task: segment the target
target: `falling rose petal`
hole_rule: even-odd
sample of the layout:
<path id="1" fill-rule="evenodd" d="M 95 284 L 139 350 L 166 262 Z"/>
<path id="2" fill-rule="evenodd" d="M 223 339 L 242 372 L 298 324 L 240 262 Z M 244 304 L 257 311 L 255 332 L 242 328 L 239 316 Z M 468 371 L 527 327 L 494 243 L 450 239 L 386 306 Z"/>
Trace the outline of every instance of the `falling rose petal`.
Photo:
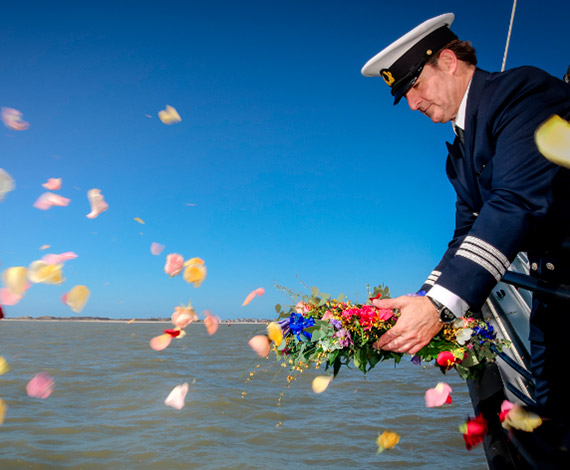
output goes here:
<path id="1" fill-rule="evenodd" d="M 2 302 L 0 300 L 0 319 L 3 319 L 4 318 L 4 314 L 1 306 Z"/>
<path id="2" fill-rule="evenodd" d="M 141 224 L 145 224 L 145 222 L 141 219 L 137 217 L 135 217 L 134 220 Z"/>
<path id="3" fill-rule="evenodd" d="M 270 342 L 268 337 L 264 335 L 256 335 L 250 339 L 248 343 L 251 348 L 261 357 L 268 357 L 270 350 Z"/>
<path id="4" fill-rule="evenodd" d="M 451 394 L 452 389 L 447 383 L 439 382 L 435 388 L 428 389 L 425 394 L 425 399 L 426 407 L 438 407 L 444 404 L 451 404 Z"/>
<path id="5" fill-rule="evenodd" d="M 37 199 L 33 205 L 36 208 L 42 210 L 47 210 L 54 206 L 66 206 L 70 203 L 70 199 L 61 196 L 54 193 L 48 192 L 44 193 Z"/>
<path id="6" fill-rule="evenodd" d="M 22 119 L 23 114 L 19 111 L 15 109 L 6 107 L 2 107 L 0 117 L 5 126 L 10 129 L 20 131 L 27 130 L 30 124 Z"/>
<path id="7" fill-rule="evenodd" d="M 159 118 L 164 124 L 169 125 L 181 122 L 181 118 L 179 114 L 175 108 L 171 106 L 167 105 L 166 106 L 165 110 L 159 111 L 158 116 Z"/>
<path id="8" fill-rule="evenodd" d="M 0 202 L 4 199 L 5 194 L 11 191 L 15 188 L 14 180 L 12 178 L 7 172 L 0 168 Z"/>
<path id="9" fill-rule="evenodd" d="M 314 378 L 312 382 L 312 386 L 313 392 L 319 394 L 325 391 L 333 379 L 333 376 L 318 376 Z"/>
<path id="10" fill-rule="evenodd" d="M 488 432 L 488 424 L 486 419 L 480 414 L 473 418 L 468 417 L 467 422 L 463 424 L 459 427 L 460 431 L 463 435 L 467 451 L 470 450 L 475 446 L 481 443 Z"/>
<path id="11" fill-rule="evenodd" d="M 25 267 L 10 267 L 3 271 L 2 276 L 2 281 L 4 285 L 12 294 L 17 295 L 21 295 L 25 292 L 27 283 L 26 282 L 27 275 L 28 271 Z"/>
<path id="12" fill-rule="evenodd" d="M 7 288 L 0 288 L 0 305 L 15 305 L 24 297 L 20 294 L 13 294 L 11 290 Z M 0 318 L 4 317 L 0 308 Z"/>
<path id="13" fill-rule="evenodd" d="M 137 319 L 132 319 L 128 321 L 127 324 L 130 324 L 135 322 L 136 320 Z"/>
<path id="14" fill-rule="evenodd" d="M 95 218 L 103 212 L 109 208 L 107 202 L 105 202 L 104 197 L 99 189 L 93 188 L 88 191 L 87 194 L 88 200 L 90 204 L 91 212 L 85 216 L 91 219 Z"/>
<path id="15" fill-rule="evenodd" d="M 153 242 L 152 241 L 150 250 L 153 255 L 160 255 L 163 251 L 165 247 L 165 246 L 161 244 L 156 242 Z"/>
<path id="16" fill-rule="evenodd" d="M 82 285 L 76 285 L 68 292 L 65 299 L 65 303 L 76 313 L 80 313 L 85 306 L 89 298 L 90 294 L 90 290 L 86 286 Z"/>
<path id="17" fill-rule="evenodd" d="M 44 250 L 47 249 L 51 247 L 51 245 L 47 244 L 43 245 L 40 248 L 40 250 Z"/>
<path id="18" fill-rule="evenodd" d="M 262 296 L 265 292 L 266 291 L 262 288 L 258 288 L 250 292 L 242 304 L 242 306 L 244 306 L 250 303 L 256 295 L 258 296 Z"/>
<path id="19" fill-rule="evenodd" d="M 377 441 L 378 449 L 378 453 L 380 453 L 387 449 L 391 449 L 400 442 L 400 437 L 397 433 L 386 430 L 378 436 Z"/>
<path id="20" fill-rule="evenodd" d="M 174 338 L 180 336 L 182 330 L 178 329 L 167 329 L 162 331 L 164 332 L 164 333 L 169 335 Z"/>
<path id="21" fill-rule="evenodd" d="M 270 322 L 267 326 L 267 333 L 269 338 L 276 346 L 280 345 L 283 339 L 283 331 L 281 327 L 278 322 Z"/>
<path id="22" fill-rule="evenodd" d="M 510 404 L 506 407 L 504 402 L 501 408 L 501 415 L 502 427 L 508 430 L 512 428 L 525 432 L 531 432 L 533 431 L 542 424 L 542 419 L 536 414 L 527 410 L 520 405 L 506 402 Z"/>
<path id="23" fill-rule="evenodd" d="M 0 375 L 2 375 L 6 373 L 10 370 L 10 368 L 7 362 L 4 357 L 0 356 Z"/>
<path id="24" fill-rule="evenodd" d="M 165 273 L 172 277 L 173 277 L 181 273 L 184 266 L 184 260 L 183 256 L 175 253 L 170 253 L 172 254 L 167 255 L 166 262 L 164 269 Z"/>
<path id="25" fill-rule="evenodd" d="M 50 254 L 44 255 L 41 259 L 44 263 L 49 264 L 63 264 L 65 261 L 77 258 L 77 254 L 73 252 L 66 252 L 59 254 Z"/>
<path id="26" fill-rule="evenodd" d="M 48 264 L 40 260 L 38 260 L 31 263 L 28 270 L 28 278 L 32 283 L 55 284 L 62 284 L 65 280 L 61 271 L 62 265 L 60 264 Z"/>
<path id="27" fill-rule="evenodd" d="M 206 315 L 203 321 L 209 335 L 211 335 L 215 334 L 218 329 L 220 321 L 219 317 L 216 316 L 212 314 L 208 311 L 206 311 Z"/>
<path id="28" fill-rule="evenodd" d="M 175 307 L 175 310 L 171 317 L 172 323 L 178 328 L 185 328 L 191 323 L 198 320 L 198 316 L 192 306 L 190 301 L 187 306 L 179 306 Z"/>
<path id="29" fill-rule="evenodd" d="M 194 284 L 194 287 L 199 287 L 205 279 L 207 275 L 207 270 L 204 264 L 204 261 L 200 258 L 192 258 L 184 263 L 185 268 L 183 276 L 184 280 L 189 283 Z"/>
<path id="30" fill-rule="evenodd" d="M 44 399 L 50 396 L 51 393 L 53 392 L 55 383 L 52 377 L 46 373 L 39 373 L 32 378 L 28 383 L 26 387 L 27 394 L 31 397 L 36 398 Z"/>
<path id="31" fill-rule="evenodd" d="M 176 386 L 170 393 L 165 400 L 166 405 L 176 409 L 181 410 L 184 406 L 185 402 L 185 398 L 188 392 L 189 388 L 188 382 L 183 384 Z"/>
<path id="32" fill-rule="evenodd" d="M 47 182 L 42 184 L 42 186 L 50 191 L 55 191 L 60 189 L 62 181 L 61 178 L 49 178 Z"/>
<path id="33" fill-rule="evenodd" d="M 155 337 L 151 339 L 149 344 L 152 349 L 156 351 L 160 351 L 166 349 L 170 344 L 172 340 L 172 336 L 168 334 L 165 333 L 163 334 Z"/>
<path id="34" fill-rule="evenodd" d="M 538 128 L 535 133 L 535 141 L 539 150 L 546 158 L 554 163 L 570 169 L 570 123 L 556 114 L 542 124 Z"/>
<path id="35" fill-rule="evenodd" d="M 0 426 L 3 424 L 7 407 L 6 406 L 5 401 L 2 399 L 0 399 Z"/>

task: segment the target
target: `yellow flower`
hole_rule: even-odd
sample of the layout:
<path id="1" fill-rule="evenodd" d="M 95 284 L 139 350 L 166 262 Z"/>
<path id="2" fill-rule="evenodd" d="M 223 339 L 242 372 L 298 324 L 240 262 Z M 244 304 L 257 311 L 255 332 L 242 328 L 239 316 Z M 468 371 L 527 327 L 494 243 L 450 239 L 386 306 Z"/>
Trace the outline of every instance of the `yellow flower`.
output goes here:
<path id="1" fill-rule="evenodd" d="M 396 433 L 387 430 L 380 434 L 377 439 L 378 453 L 380 453 L 386 449 L 390 449 L 397 445 L 401 437 Z"/>
<path id="2" fill-rule="evenodd" d="M 269 339 L 274 342 L 276 346 L 280 345 L 283 339 L 283 332 L 280 326 L 277 322 L 270 322 L 267 326 L 267 330 Z"/>
<path id="3" fill-rule="evenodd" d="M 65 279 L 63 276 L 61 269 L 63 265 L 61 264 L 48 264 L 40 260 L 38 260 L 31 263 L 28 272 L 28 279 L 34 283 L 55 284 L 59 284 L 63 283 Z"/>
<path id="4" fill-rule="evenodd" d="M 557 115 L 554 115 L 538 127 L 535 133 L 535 141 L 539 150 L 546 158 L 554 163 L 570 169 L 570 123 Z"/>
<path id="5" fill-rule="evenodd" d="M 183 275 L 184 280 L 189 283 L 193 283 L 195 287 L 199 287 L 206 277 L 207 273 L 207 270 L 202 259 L 198 258 L 193 258 L 183 263 L 186 268 Z"/>

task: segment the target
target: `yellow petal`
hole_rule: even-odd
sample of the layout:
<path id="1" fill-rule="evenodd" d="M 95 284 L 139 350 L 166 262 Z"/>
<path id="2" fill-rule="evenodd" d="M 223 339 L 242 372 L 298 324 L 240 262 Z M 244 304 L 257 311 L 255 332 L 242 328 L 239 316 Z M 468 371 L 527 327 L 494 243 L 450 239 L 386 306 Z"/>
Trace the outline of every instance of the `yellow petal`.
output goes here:
<path id="1" fill-rule="evenodd" d="M 6 409 L 6 405 L 4 400 L 0 399 L 0 424 L 1 426 L 4 420 Z"/>
<path id="2" fill-rule="evenodd" d="M 314 378 L 312 382 L 312 386 L 313 392 L 319 394 L 325 391 L 333 379 L 333 376 L 318 376 Z"/>
<path id="3" fill-rule="evenodd" d="M 89 298 L 90 294 L 90 290 L 86 286 L 82 285 L 77 285 L 72 288 L 69 292 L 66 297 L 66 303 L 74 312 L 79 313 L 83 310 Z"/>
<path id="4" fill-rule="evenodd" d="M 39 260 L 33 262 L 28 269 L 28 279 L 34 283 L 55 284 L 59 284 L 63 283 L 65 279 L 63 276 L 61 269 L 63 265 L 61 264 L 48 264 L 43 261 Z"/>
<path id="5" fill-rule="evenodd" d="M 7 362 L 4 358 L 5 357 L 0 356 L 0 375 L 2 375 L 10 370 L 10 368 Z"/>
<path id="6" fill-rule="evenodd" d="M 400 436 L 396 433 L 386 430 L 382 434 L 378 436 L 377 440 L 378 450 L 379 453 L 386 449 L 392 448 L 400 441 Z"/>
<path id="7" fill-rule="evenodd" d="M 269 339 L 274 342 L 276 346 L 280 345 L 283 339 L 283 332 L 280 326 L 277 322 L 270 322 L 267 326 L 267 330 Z"/>
<path id="8" fill-rule="evenodd" d="M 556 114 L 539 126 L 535 133 L 535 141 L 539 150 L 546 158 L 554 163 L 570 169 L 570 123 Z"/>
<path id="9" fill-rule="evenodd" d="M 522 406 L 515 404 L 511 410 L 508 413 L 503 423 L 503 427 L 511 427 L 526 432 L 531 432 L 542 424 L 542 419 L 537 415 L 523 408 Z"/>
<path id="10" fill-rule="evenodd" d="M 133 219 L 141 224 L 145 224 L 145 222 L 141 219 L 138 217 L 136 217 Z"/>
<path id="11" fill-rule="evenodd" d="M 25 292 L 26 288 L 26 284 L 27 270 L 25 267 L 11 267 L 3 271 L 2 276 L 2 280 L 5 286 L 10 290 L 12 294 L 17 295 L 21 295 Z"/>
<path id="12" fill-rule="evenodd" d="M 186 266 L 199 265 L 203 265 L 206 263 L 200 258 L 197 257 L 189 259 L 183 264 Z"/>
<path id="13" fill-rule="evenodd" d="M 180 122 L 181 118 L 179 114 L 174 107 L 167 105 L 165 110 L 159 111 L 158 116 L 161 121 L 165 124 L 169 125 Z"/>

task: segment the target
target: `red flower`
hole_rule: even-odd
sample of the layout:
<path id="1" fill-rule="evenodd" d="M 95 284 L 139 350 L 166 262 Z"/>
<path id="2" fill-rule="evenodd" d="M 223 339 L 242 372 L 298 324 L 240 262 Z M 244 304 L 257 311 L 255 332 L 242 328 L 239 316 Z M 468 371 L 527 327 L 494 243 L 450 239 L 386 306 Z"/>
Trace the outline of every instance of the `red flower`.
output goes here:
<path id="1" fill-rule="evenodd" d="M 467 450 L 471 450 L 475 446 L 481 443 L 488 431 L 487 422 L 483 416 L 479 414 L 474 419 L 468 418 L 467 422 L 460 427 L 460 431 L 462 432 Z"/>
<path id="2" fill-rule="evenodd" d="M 457 361 L 455 357 L 451 352 L 447 351 L 443 351 L 438 354 L 438 355 L 436 359 L 437 364 L 440 366 L 448 369 L 452 367 Z"/>

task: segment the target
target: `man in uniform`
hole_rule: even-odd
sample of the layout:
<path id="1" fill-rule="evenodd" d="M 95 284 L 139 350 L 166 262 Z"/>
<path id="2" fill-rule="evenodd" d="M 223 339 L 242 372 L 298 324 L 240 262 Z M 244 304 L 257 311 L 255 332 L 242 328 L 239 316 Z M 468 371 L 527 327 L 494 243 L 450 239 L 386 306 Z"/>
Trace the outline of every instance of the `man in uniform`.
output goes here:
<path id="1" fill-rule="evenodd" d="M 382 77 L 390 88 L 396 104 L 405 97 L 411 109 L 420 111 L 436 123 L 451 122 L 456 136 L 452 145 L 448 143 L 447 175 L 457 194 L 455 231 L 445 253 L 422 287 L 426 296 L 404 296 L 384 301 L 384 307 L 400 309 L 401 315 L 395 327 L 381 337 L 379 345 L 382 349 L 415 354 L 439 332 L 444 323 L 480 308 L 519 252 L 527 251 L 532 269 L 532 275 L 556 284 L 570 284 L 570 252 L 563 250 L 563 243 L 570 235 L 570 171 L 557 166 L 541 155 L 534 142 L 534 132 L 539 125 L 553 114 L 570 118 L 570 85 L 534 67 L 523 67 L 500 73 L 488 73 L 476 67 L 477 61 L 474 49 L 469 42 L 460 41 L 449 28 L 455 16 L 449 13 L 426 21 L 387 47 L 367 62 L 362 70 L 363 76 Z M 531 317 L 532 370 L 536 384 L 537 411 L 556 429 L 553 445 L 562 451 L 570 446 L 570 435 L 563 441 L 570 422 L 570 398 L 565 394 L 566 368 L 567 325 L 570 318 L 570 303 L 535 294 Z"/>

